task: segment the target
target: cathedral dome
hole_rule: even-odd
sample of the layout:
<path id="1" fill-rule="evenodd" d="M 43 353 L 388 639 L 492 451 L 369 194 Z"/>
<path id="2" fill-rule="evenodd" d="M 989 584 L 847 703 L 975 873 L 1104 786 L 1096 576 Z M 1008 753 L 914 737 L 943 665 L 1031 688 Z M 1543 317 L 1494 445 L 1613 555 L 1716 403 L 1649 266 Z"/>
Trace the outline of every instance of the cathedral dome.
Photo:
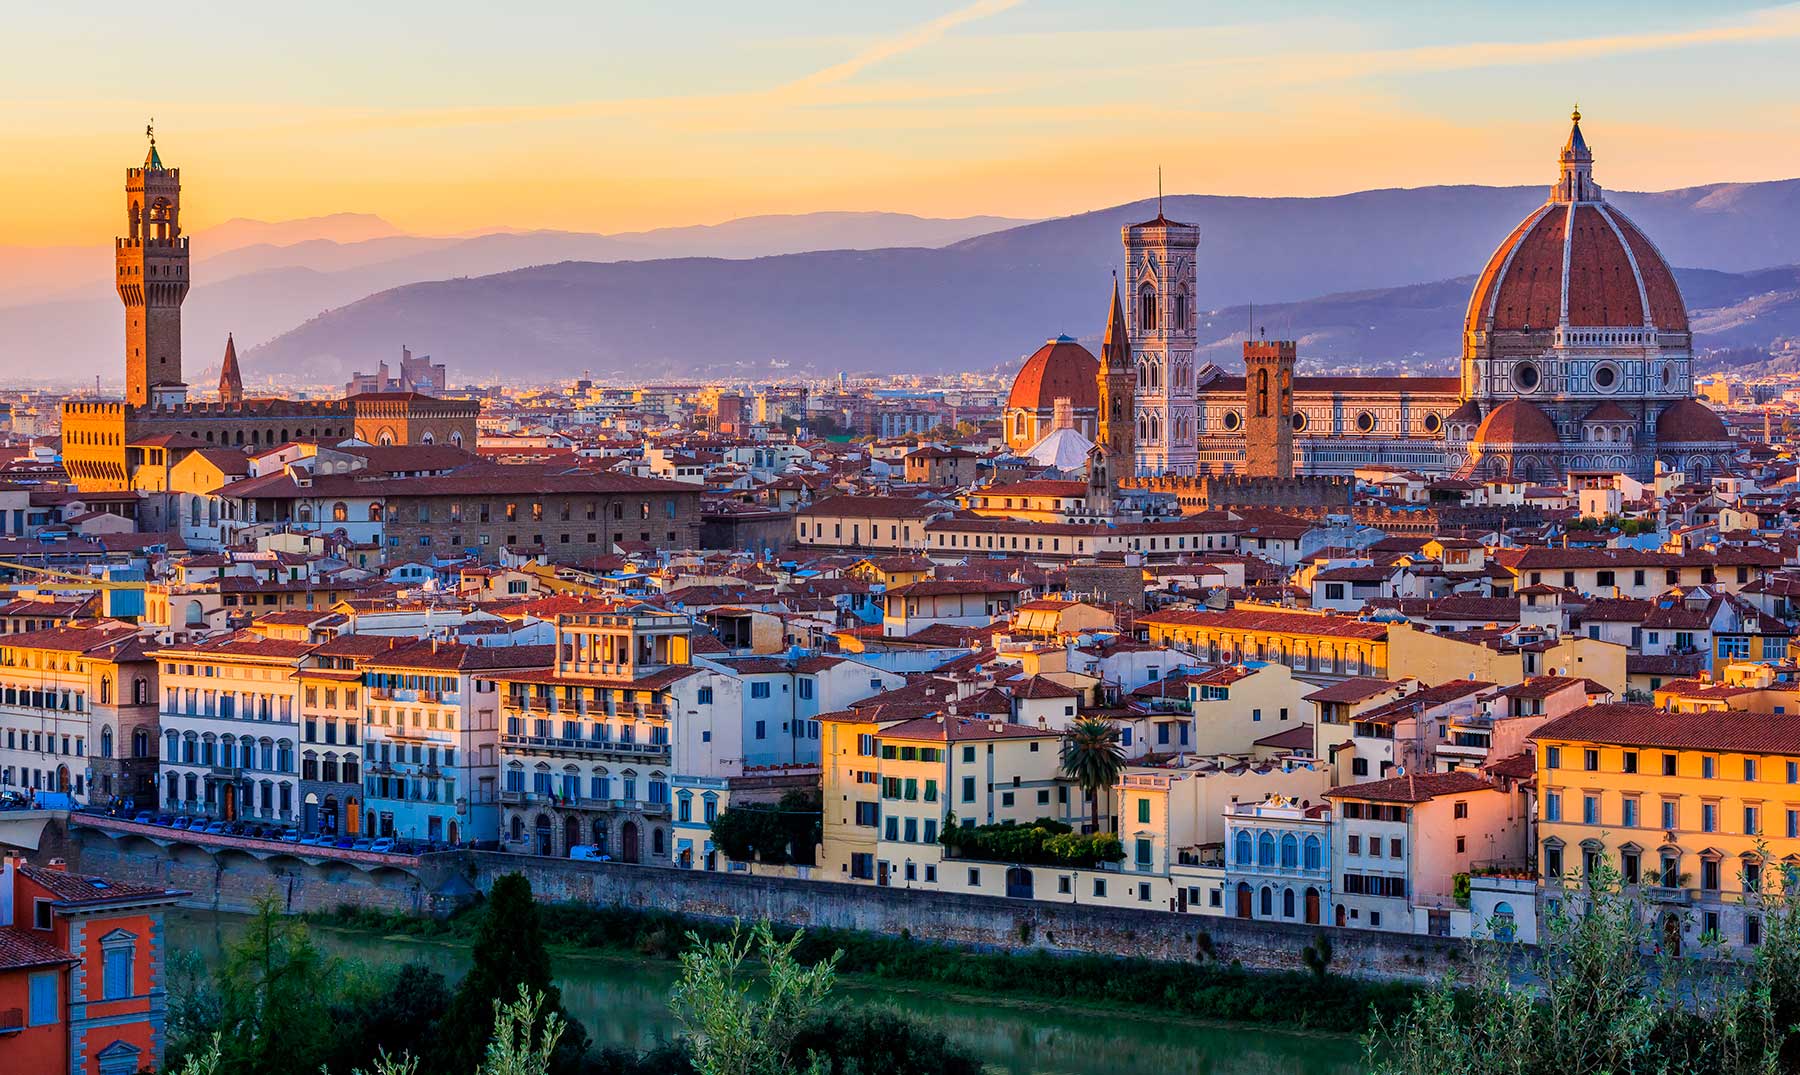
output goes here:
<path id="1" fill-rule="evenodd" d="M 1091 410 L 1097 406 L 1099 364 L 1093 354 L 1070 337 L 1064 335 L 1048 341 L 1027 360 L 1015 380 L 1006 404 L 1007 408 L 1049 412 L 1058 398 L 1066 398 L 1075 410 Z"/>
<path id="2" fill-rule="evenodd" d="M 1723 422 L 1713 410 L 1693 399 L 1678 401 L 1663 411 L 1656 422 L 1656 438 L 1659 443 L 1729 442 L 1730 437 Z"/>
<path id="3" fill-rule="evenodd" d="M 1508 444 L 1557 445 L 1559 438 L 1555 425 L 1545 413 L 1537 407 L 1524 401 L 1512 400 L 1501 404 L 1488 414 L 1476 432 L 1474 442 L 1477 446 Z"/>
<path id="4" fill-rule="evenodd" d="M 1527 216 L 1494 252 L 1476 283 L 1467 312 L 1467 332 L 1552 330 L 1565 323 L 1571 328 L 1654 329 L 1668 333 L 1687 333 L 1689 328 L 1685 306 L 1672 271 L 1657 249 L 1634 223 L 1607 202 L 1591 177 L 1592 156 L 1579 129 L 1579 112 L 1561 156 L 1562 175 L 1546 203 Z"/>

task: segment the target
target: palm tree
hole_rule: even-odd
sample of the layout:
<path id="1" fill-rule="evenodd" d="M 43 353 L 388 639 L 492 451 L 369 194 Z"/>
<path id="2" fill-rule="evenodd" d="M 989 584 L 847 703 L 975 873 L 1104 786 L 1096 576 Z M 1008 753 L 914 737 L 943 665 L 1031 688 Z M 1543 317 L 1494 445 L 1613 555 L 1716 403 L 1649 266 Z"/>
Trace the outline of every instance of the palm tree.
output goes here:
<path id="1" fill-rule="evenodd" d="M 1120 730 L 1113 721 L 1095 717 L 1086 717 L 1074 721 L 1064 733 L 1061 748 L 1061 769 L 1064 774 L 1075 781 L 1088 795 L 1092 804 L 1092 831 L 1099 832 L 1099 791 L 1116 785 L 1125 765 L 1125 754 L 1120 742 Z"/>

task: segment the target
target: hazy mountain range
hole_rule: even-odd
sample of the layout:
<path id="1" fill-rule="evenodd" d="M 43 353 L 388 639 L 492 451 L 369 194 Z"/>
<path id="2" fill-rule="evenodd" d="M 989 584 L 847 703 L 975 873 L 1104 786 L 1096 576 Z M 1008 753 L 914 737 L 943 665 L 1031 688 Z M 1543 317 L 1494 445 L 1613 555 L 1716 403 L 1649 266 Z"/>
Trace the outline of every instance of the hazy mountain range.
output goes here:
<path id="1" fill-rule="evenodd" d="M 545 231 L 430 238 L 399 234 L 377 218 L 348 215 L 282 225 L 235 222 L 194 236 L 196 285 L 188 301 L 184 342 L 190 381 L 202 385 L 228 330 L 236 331 L 249 379 L 276 368 L 332 379 L 409 345 L 451 365 L 453 380 L 567 376 L 588 368 L 600 375 L 766 375 L 772 359 L 815 371 L 925 371 L 1007 367 L 1058 331 L 1092 338 L 1102 325 L 1110 273 L 1120 260 L 1119 227 L 1157 212 L 1151 200 L 1027 225 L 991 218 L 928 220 L 891 214 L 809 214 L 610 236 Z M 1170 196 L 1165 211 L 1202 227 L 1199 285 L 1202 304 L 1216 305 L 1202 334 L 1209 358 L 1227 361 L 1252 318 L 1272 335 L 1297 336 L 1308 364 L 1378 366 L 1452 357 L 1472 275 L 1517 221 L 1543 198 L 1543 187 L 1455 187 L 1370 191 L 1324 199 Z M 1608 195 L 1643 226 L 1677 267 L 1704 346 L 1760 345 L 1800 330 L 1800 272 L 1788 266 L 1800 260 L 1800 180 Z M 79 291 L 0 310 L 0 369 L 116 375 L 121 318 L 105 271 Z M 0 282 L 18 266 L 0 249 Z"/>

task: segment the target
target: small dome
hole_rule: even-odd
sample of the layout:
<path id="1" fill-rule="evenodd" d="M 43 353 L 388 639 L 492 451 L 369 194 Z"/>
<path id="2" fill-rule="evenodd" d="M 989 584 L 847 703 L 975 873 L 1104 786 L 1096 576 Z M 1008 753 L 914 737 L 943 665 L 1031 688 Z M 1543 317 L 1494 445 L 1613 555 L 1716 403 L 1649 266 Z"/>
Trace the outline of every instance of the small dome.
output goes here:
<path id="1" fill-rule="evenodd" d="M 1007 401 L 1008 409 L 1051 411 L 1057 398 L 1067 398 L 1074 410 L 1093 409 L 1098 405 L 1098 360 L 1071 337 L 1064 335 L 1050 340 L 1028 358 L 1015 380 Z"/>
<path id="2" fill-rule="evenodd" d="M 1532 404 L 1513 399 L 1496 407 L 1482 422 L 1475 435 L 1474 442 L 1478 445 L 1507 444 L 1558 445 L 1560 441 L 1555 425 L 1544 412 Z"/>
<path id="3" fill-rule="evenodd" d="M 1636 420 L 1619 405 L 1612 401 L 1605 401 L 1592 409 L 1583 417 L 1583 422 L 1632 422 Z"/>
<path id="4" fill-rule="evenodd" d="M 1463 401 L 1461 405 L 1445 419 L 1446 424 L 1455 424 L 1478 423 L 1482 420 L 1482 416 L 1479 405 L 1473 399 Z"/>
<path id="5" fill-rule="evenodd" d="M 1679 401 L 1663 411 L 1656 422 L 1656 436 L 1659 443 L 1728 442 L 1730 438 L 1723 422 L 1714 411 L 1697 401 L 1691 399 Z"/>

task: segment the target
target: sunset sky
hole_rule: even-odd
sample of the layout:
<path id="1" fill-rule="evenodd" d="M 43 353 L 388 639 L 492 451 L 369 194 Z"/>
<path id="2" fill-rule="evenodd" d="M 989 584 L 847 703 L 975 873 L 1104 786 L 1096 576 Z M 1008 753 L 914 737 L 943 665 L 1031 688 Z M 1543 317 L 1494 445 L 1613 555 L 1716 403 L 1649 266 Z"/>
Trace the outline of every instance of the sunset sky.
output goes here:
<path id="1" fill-rule="evenodd" d="M 846 209 L 1041 217 L 1151 196 L 1159 164 L 1171 192 L 1307 195 L 1439 183 L 1549 183 L 1571 103 L 1580 102 L 1602 185 L 1622 190 L 1800 176 L 1800 5 L 1562 2 L 1352 4 L 957 0 L 946 3 L 635 3 L 317 2 L 278 8 L 243 3 L 26 5 L 8 12 L 8 61 L 0 67 L 0 179 L 9 245 L 97 244 L 118 230 L 120 170 L 143 159 L 143 125 L 153 114 L 165 160 L 183 168 L 191 229 L 240 215 L 274 220 L 342 211 L 373 212 L 412 232 L 458 233 L 500 226 L 620 231 L 776 212 Z"/>

